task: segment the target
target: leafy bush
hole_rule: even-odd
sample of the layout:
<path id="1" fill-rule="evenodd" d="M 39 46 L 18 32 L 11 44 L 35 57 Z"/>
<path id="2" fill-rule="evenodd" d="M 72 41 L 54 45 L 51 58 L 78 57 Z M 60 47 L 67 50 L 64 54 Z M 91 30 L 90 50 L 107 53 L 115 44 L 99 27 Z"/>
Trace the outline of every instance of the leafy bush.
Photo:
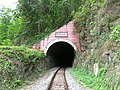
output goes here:
<path id="1" fill-rule="evenodd" d="M 7 40 L 3 40 L 2 42 L 0 42 L 1 45 L 13 45 L 12 41 L 9 39 L 5 39 Z"/>
<path id="2" fill-rule="evenodd" d="M 24 80 L 25 77 L 26 79 L 26 74 L 27 72 L 29 76 L 29 72 L 33 72 L 33 71 L 35 68 L 34 64 L 35 65 L 41 61 L 44 57 L 44 56 L 43 52 L 38 51 L 34 50 L 21 46 L 17 47 L 19 46 L 0 46 L 0 90 L 14 90 L 17 88 L 15 87 L 21 86 Z"/>
<path id="3" fill-rule="evenodd" d="M 120 42 L 120 25 L 116 25 L 111 28 L 112 30 L 112 31 L 110 35 L 110 39 L 111 39 L 117 42 Z"/>
<path id="4" fill-rule="evenodd" d="M 109 38 L 115 42 L 116 42 L 116 46 L 117 48 L 116 49 L 115 56 L 120 62 L 120 25 L 115 25 L 111 27 L 112 31 L 109 36 Z"/>
<path id="5" fill-rule="evenodd" d="M 22 31 L 23 27 L 23 19 L 20 17 L 16 15 L 17 11 L 18 10 L 12 10 L 8 8 L 2 8 L 2 12 L 0 14 L 0 45 L 13 45 L 16 40 L 17 40 L 18 36 L 20 37 L 20 32 Z"/>

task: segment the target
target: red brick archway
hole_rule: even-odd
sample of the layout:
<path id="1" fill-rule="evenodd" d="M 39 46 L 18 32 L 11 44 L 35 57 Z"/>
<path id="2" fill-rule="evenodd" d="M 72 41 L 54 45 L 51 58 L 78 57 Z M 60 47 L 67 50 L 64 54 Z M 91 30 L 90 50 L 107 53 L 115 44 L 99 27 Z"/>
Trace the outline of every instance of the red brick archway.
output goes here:
<path id="1" fill-rule="evenodd" d="M 70 22 L 57 30 L 52 33 L 44 39 L 39 42 L 35 44 L 34 44 L 32 48 L 34 49 L 38 49 L 44 51 L 45 55 L 47 52 L 47 51 L 51 45 L 52 45 L 57 42 L 62 42 L 60 41 L 68 43 L 73 47 L 75 51 L 79 52 L 80 51 L 80 47 L 79 40 L 77 37 L 77 34 L 74 27 L 74 23 L 75 22 L 71 21 Z"/>

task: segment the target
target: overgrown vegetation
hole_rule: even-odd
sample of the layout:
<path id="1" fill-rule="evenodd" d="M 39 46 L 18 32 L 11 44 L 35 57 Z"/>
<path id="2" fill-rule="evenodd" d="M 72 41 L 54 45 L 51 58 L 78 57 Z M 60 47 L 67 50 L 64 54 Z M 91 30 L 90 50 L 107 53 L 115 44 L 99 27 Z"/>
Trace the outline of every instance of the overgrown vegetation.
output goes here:
<path id="1" fill-rule="evenodd" d="M 22 45 L 20 44 L 30 45 L 34 44 L 34 43 L 43 38 L 47 35 L 49 34 L 56 29 L 57 29 L 61 26 L 65 24 L 69 21 L 72 20 L 72 15 L 76 10 L 77 12 L 78 6 L 82 4 L 80 0 L 18 0 L 18 2 L 17 9 L 13 10 L 8 9 L 4 8 L 3 8 L 1 13 L 0 14 L 0 36 L 1 42 L 0 44 L 7 44 Z M 9 40 L 9 43 L 5 43 L 8 42 Z"/>
<path id="2" fill-rule="evenodd" d="M 78 67 L 76 69 L 75 67 L 72 71 L 71 69 L 71 72 L 76 79 L 83 85 L 86 87 L 89 87 L 93 89 L 94 90 L 119 90 L 120 88 L 120 72 L 119 75 L 117 78 L 117 82 L 115 82 L 116 84 L 114 89 L 112 85 L 113 82 L 112 81 L 114 77 L 114 73 L 112 72 L 111 71 L 109 78 L 108 75 L 105 73 L 107 72 L 107 68 L 105 68 L 105 67 L 100 69 L 97 76 L 96 76 L 86 68 L 82 69 L 84 68 Z"/>
<path id="3" fill-rule="evenodd" d="M 39 51 L 35 51 L 24 47 L 17 47 L 13 45 L 25 45 L 30 46 L 48 35 L 56 29 L 65 24 L 74 18 L 75 18 L 75 27 L 78 34 L 79 41 L 81 45 L 81 54 L 77 55 L 78 62 L 76 67 L 70 72 L 85 85 L 96 90 L 120 90 L 120 77 L 119 73 L 120 61 L 120 9 L 119 4 L 120 6 L 120 0 L 18 0 L 18 5 L 16 9 L 12 10 L 8 8 L 2 8 L 0 15 L 0 45 L 6 45 L 4 46 L 0 46 L 0 89 L 5 90 L 14 90 L 18 86 L 22 85 L 26 77 L 30 75 L 30 76 L 36 73 L 42 73 L 45 69 L 49 68 L 48 61 L 42 60 L 44 57 L 43 53 Z M 97 76 L 93 75 L 94 70 L 93 66 L 97 63 L 99 66 L 99 71 Z"/>
<path id="4" fill-rule="evenodd" d="M 84 85 L 89 87 L 93 89 L 94 90 L 119 90 L 120 88 L 120 81 L 119 77 L 120 77 L 119 73 L 120 67 L 119 69 L 120 61 L 120 19 L 120 13 L 118 12 L 120 9 L 119 7 L 120 1 L 116 0 L 108 0 L 110 1 L 104 0 L 99 1 L 93 0 L 88 0 L 90 1 L 86 1 L 82 6 L 81 5 L 78 12 L 76 12 L 75 17 L 76 17 L 75 26 L 78 33 L 79 40 L 81 45 L 81 51 L 82 51 L 81 55 L 77 55 L 78 63 L 77 68 L 72 69 L 72 73 L 79 81 L 84 82 Z M 93 74 L 97 71 L 94 70 L 96 69 L 93 65 L 98 64 L 98 71 L 99 71 L 97 75 L 97 76 Z"/>
<path id="5" fill-rule="evenodd" d="M 16 90 L 16 87 L 21 86 L 26 79 L 27 81 L 28 77 L 29 77 L 35 73 L 39 72 L 37 71 L 41 72 L 41 74 L 43 73 L 45 69 L 41 70 L 40 70 L 41 68 L 37 70 L 36 68 L 39 68 L 35 66 L 37 65 L 37 64 L 41 62 L 43 62 L 44 55 L 43 52 L 38 51 L 26 48 L 22 46 L 21 47 L 13 46 L 9 47 L 11 46 L 0 46 L 0 90 Z"/>
<path id="6" fill-rule="evenodd" d="M 15 15 L 16 11 L 14 10 L 12 10 L 8 8 L 2 8 L 2 12 L 0 12 L 0 45 L 14 45 L 14 43 L 17 39 L 17 37 L 22 29 L 23 29 L 23 22 L 21 21 L 23 21 L 21 17 L 16 17 L 16 13 Z"/>
<path id="7" fill-rule="evenodd" d="M 40 60 L 45 56 L 40 51 L 36 51 L 23 47 L 17 47 L 13 45 L 21 45 L 30 46 L 32 45 L 39 40 L 43 38 L 47 35 L 49 34 L 56 29 L 65 24 L 69 21 L 72 20 L 72 13 L 73 15 L 76 10 L 77 12 L 78 6 L 82 4 L 80 0 L 18 0 L 18 4 L 16 9 L 14 10 L 9 9 L 11 8 L 5 8 L 3 7 L 0 11 L 0 46 L 1 44 L 0 48 L 0 89 L 5 90 L 12 90 L 16 89 L 17 86 L 21 86 L 23 83 L 25 78 L 30 75 L 31 77 L 31 73 L 41 73 L 51 66 L 49 64 L 49 61 L 44 60 Z"/>

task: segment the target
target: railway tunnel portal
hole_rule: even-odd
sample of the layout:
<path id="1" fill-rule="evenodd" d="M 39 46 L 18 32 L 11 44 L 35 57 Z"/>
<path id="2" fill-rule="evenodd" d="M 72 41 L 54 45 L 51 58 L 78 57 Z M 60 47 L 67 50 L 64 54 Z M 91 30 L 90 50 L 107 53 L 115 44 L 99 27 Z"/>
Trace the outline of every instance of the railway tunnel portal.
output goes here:
<path id="1" fill-rule="evenodd" d="M 45 54 L 47 58 L 47 60 L 50 60 L 52 62 L 53 66 L 58 67 L 56 66 L 68 67 L 72 67 L 75 59 L 76 53 L 76 52 L 80 52 L 80 47 L 79 40 L 78 40 L 76 31 L 73 29 L 75 29 L 74 26 L 73 21 L 70 22 L 57 30 L 49 35 L 49 36 L 39 42 L 35 44 L 34 44 L 32 48 L 34 49 L 38 49 L 44 51 Z"/>

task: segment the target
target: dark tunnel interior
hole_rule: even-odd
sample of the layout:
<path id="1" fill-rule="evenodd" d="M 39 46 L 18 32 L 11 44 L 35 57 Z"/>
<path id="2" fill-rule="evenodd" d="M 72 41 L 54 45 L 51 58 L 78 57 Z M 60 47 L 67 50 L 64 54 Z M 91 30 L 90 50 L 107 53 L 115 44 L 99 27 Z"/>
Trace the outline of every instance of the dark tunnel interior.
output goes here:
<path id="1" fill-rule="evenodd" d="M 51 45 L 47 52 L 47 57 L 50 61 L 51 59 L 51 61 L 54 65 L 56 68 L 57 66 L 64 67 L 72 67 L 75 56 L 75 51 L 73 47 L 73 46 L 68 43 L 64 42 L 56 42 L 58 43 L 53 43 L 55 44 Z"/>

